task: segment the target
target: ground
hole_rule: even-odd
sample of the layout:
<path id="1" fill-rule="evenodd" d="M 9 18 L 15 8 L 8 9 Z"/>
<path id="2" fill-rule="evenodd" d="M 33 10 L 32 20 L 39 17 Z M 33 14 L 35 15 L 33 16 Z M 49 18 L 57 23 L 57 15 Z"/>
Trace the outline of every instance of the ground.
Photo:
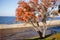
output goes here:
<path id="1" fill-rule="evenodd" d="M 54 34 L 49 37 L 45 38 L 45 40 L 60 40 L 60 33 L 55 33 L 57 34 Z"/>
<path id="2" fill-rule="evenodd" d="M 43 39 L 38 39 L 40 38 L 34 39 L 31 40 L 60 40 L 60 33 L 55 33 L 57 34 L 52 34 L 52 35 Z"/>
<path id="3" fill-rule="evenodd" d="M 38 33 L 36 31 L 34 31 L 34 29 L 32 27 L 25 27 L 25 28 L 23 27 L 23 28 L 16 28 L 16 29 L 2 29 L 2 30 L 0 30 L 0 38 L 1 40 L 20 40 L 20 39 L 26 38 L 27 40 L 60 40 L 60 33 L 56 33 L 46 37 L 46 38 L 43 39 L 39 39 L 39 36 Z M 27 38 L 28 38 L 28 39 Z M 33 39 L 34 38 L 34 39 Z"/>

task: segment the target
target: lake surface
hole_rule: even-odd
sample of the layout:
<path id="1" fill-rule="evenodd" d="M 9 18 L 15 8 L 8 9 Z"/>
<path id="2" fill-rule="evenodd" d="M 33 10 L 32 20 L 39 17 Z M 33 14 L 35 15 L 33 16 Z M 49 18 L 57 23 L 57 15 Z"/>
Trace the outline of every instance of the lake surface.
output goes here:
<path id="1" fill-rule="evenodd" d="M 15 17 L 11 17 L 5 16 L 0 16 L 0 24 L 14 24 L 15 22 Z M 55 17 L 54 20 L 60 20 L 60 17 Z"/>
<path id="2" fill-rule="evenodd" d="M 0 24 L 15 24 L 15 17 L 10 17 L 4 16 L 0 16 Z M 54 27 L 48 28 L 48 30 L 52 30 L 55 31 L 60 32 L 60 26 L 56 26 L 58 27 Z M 60 20 L 60 17 L 55 17 L 54 20 Z"/>

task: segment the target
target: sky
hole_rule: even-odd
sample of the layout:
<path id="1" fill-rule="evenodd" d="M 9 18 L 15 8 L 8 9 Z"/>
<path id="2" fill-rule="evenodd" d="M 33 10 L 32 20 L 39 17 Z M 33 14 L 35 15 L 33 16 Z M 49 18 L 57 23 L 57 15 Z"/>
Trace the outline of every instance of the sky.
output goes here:
<path id="1" fill-rule="evenodd" d="M 20 0 L 0 0 L 0 16 L 15 16 L 15 11 L 18 5 L 17 2 Z M 28 1 L 26 0 L 25 0 L 26 2 Z"/>
<path id="2" fill-rule="evenodd" d="M 0 0 L 0 16 L 15 16 L 15 8 L 16 10 L 18 0 Z"/>
<path id="3" fill-rule="evenodd" d="M 18 5 L 17 2 L 20 0 L 0 0 L 0 16 L 15 16 L 15 11 Z M 28 1 L 26 0 L 25 0 L 26 2 Z"/>

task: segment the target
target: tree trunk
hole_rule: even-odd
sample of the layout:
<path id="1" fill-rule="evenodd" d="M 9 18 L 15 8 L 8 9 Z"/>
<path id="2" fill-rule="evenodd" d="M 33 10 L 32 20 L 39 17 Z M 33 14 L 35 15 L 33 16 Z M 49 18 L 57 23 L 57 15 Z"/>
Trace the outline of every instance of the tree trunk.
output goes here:
<path id="1" fill-rule="evenodd" d="M 60 13 L 60 4 L 59 7 L 57 8 L 59 8 L 58 12 Z"/>
<path id="2" fill-rule="evenodd" d="M 47 27 L 46 23 L 43 23 L 43 30 L 42 37 L 45 37 L 46 32 L 47 28 Z"/>
<path id="3" fill-rule="evenodd" d="M 38 35 L 39 33 L 40 38 L 42 38 L 42 33 L 39 27 L 38 21 L 36 24 L 38 25 L 36 27 L 30 19 L 31 24 L 35 27 L 33 28 L 36 28 Z"/>
<path id="4" fill-rule="evenodd" d="M 38 31 L 36 32 L 39 34 L 40 38 L 44 38 L 42 36 L 42 32 Z"/>

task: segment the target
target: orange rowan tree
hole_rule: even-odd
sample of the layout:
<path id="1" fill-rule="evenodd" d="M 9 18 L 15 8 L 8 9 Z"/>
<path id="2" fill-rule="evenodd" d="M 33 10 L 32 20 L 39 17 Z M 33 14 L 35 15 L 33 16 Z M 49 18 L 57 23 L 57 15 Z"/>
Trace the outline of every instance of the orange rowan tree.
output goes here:
<path id="1" fill-rule="evenodd" d="M 41 0 L 41 3 L 38 4 L 38 0 L 31 0 L 29 1 L 31 2 L 27 3 L 23 1 L 19 1 L 18 4 L 18 8 L 16 10 L 16 21 L 19 21 L 31 23 L 33 26 L 34 27 L 39 31 L 36 32 L 38 32 L 40 37 L 43 38 L 41 37 L 45 37 L 45 33 L 47 29 L 46 20 L 48 16 L 49 13 L 47 11 L 48 7 L 52 4 L 51 3 L 50 4 L 51 0 Z M 40 21 L 44 24 L 42 28 L 43 28 L 43 32 L 41 32 L 41 28 L 39 24 Z M 38 25 L 37 26 L 35 25 L 34 24 L 34 23 Z M 55 2 L 56 2 L 56 1 L 55 0 Z M 41 19 L 40 20 L 40 18 L 41 18 Z"/>

